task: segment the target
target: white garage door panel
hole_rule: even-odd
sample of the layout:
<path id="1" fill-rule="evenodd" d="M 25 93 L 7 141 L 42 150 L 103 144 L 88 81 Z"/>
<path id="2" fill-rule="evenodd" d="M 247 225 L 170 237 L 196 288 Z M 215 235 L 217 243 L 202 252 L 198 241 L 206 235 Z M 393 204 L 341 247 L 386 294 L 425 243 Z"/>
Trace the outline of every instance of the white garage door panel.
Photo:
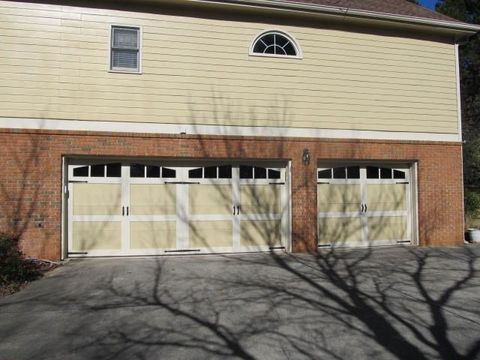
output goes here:
<path id="1" fill-rule="evenodd" d="M 105 221 L 84 221 L 82 222 L 73 222 L 73 227 L 72 231 L 73 235 L 73 240 L 72 247 L 73 251 L 104 250 L 121 250 L 121 238 L 122 222 Z"/>
<path id="2" fill-rule="evenodd" d="M 190 222 L 189 248 L 207 248 L 211 249 L 218 248 L 233 248 L 233 227 L 231 219 L 230 221 L 194 221 Z"/>
<path id="3" fill-rule="evenodd" d="M 208 253 L 261 251 L 276 248 L 285 248 L 289 239 L 286 173 L 285 168 L 270 168 L 258 166 L 221 164 L 201 167 L 181 166 L 171 166 L 165 167 L 154 162 L 127 161 L 111 163 L 98 161 L 86 162 L 79 160 L 77 165 L 70 165 L 68 169 L 69 182 L 68 219 L 68 246 L 69 256 L 102 256 L 147 255 L 181 252 L 193 252 Z"/>
<path id="4" fill-rule="evenodd" d="M 176 185 L 162 184 L 158 185 L 152 184 L 130 184 L 130 215 L 176 215 Z"/>
<path id="5" fill-rule="evenodd" d="M 407 184 L 367 184 L 367 197 L 368 211 L 406 211 L 408 206 L 407 201 Z"/>
<path id="6" fill-rule="evenodd" d="M 284 197 L 285 186 L 281 183 L 275 182 L 270 183 L 265 179 L 243 180 L 240 185 L 240 194 L 241 212 L 239 217 L 240 221 L 240 246 L 244 249 L 248 249 L 252 251 L 269 250 L 267 249 L 282 247 L 282 219 L 283 207 L 286 202 L 283 197 Z"/>
<path id="7" fill-rule="evenodd" d="M 176 221 L 130 221 L 130 248 L 135 250 L 148 249 L 172 249 L 176 247 Z"/>
<path id="8" fill-rule="evenodd" d="M 234 201 L 233 196 L 232 184 L 212 183 L 216 180 L 207 180 L 200 184 L 192 184 L 188 185 L 188 231 L 189 233 L 187 241 L 189 249 L 201 249 L 207 252 L 225 251 L 225 249 L 233 249 L 233 205 Z"/>
<path id="9" fill-rule="evenodd" d="M 401 240 L 407 240 L 409 239 L 408 235 L 407 220 L 405 216 L 397 216 L 391 217 L 386 216 L 382 217 L 373 217 L 369 218 L 368 223 L 368 230 L 369 240 L 373 242 L 378 241 L 388 240 L 392 241 Z"/>
<path id="10" fill-rule="evenodd" d="M 319 184 L 317 187 L 317 204 L 318 212 L 323 213 L 328 213 L 337 212 L 341 213 L 350 212 L 358 212 L 361 204 L 361 189 L 359 184 Z"/>
<path id="11" fill-rule="evenodd" d="M 253 220 L 249 221 L 242 221 L 241 225 L 240 240 L 241 246 L 246 247 L 250 247 L 267 248 L 280 246 L 282 244 L 281 221 L 279 220 Z"/>
<path id="12" fill-rule="evenodd" d="M 90 216 L 99 215 L 121 215 L 121 203 L 122 199 L 121 184 L 73 184 L 73 215 L 86 215 Z"/>
<path id="13" fill-rule="evenodd" d="M 192 215 L 226 215 L 230 216 L 232 213 L 232 185 L 212 184 L 213 185 L 205 184 L 194 184 L 189 186 L 189 191 L 188 195 L 189 199 L 189 213 Z"/>
<path id="14" fill-rule="evenodd" d="M 90 184 L 84 183 L 73 183 L 70 187 L 71 196 L 70 209 L 71 213 L 69 231 L 69 249 L 74 252 L 98 251 L 99 252 L 116 252 L 121 250 L 122 246 L 122 233 L 123 221 L 121 212 L 122 192 L 122 188 L 121 184 L 115 183 L 104 184 L 94 183 Z"/>
<path id="15" fill-rule="evenodd" d="M 331 244 L 333 239 L 338 245 L 354 245 L 362 242 L 364 237 L 363 232 L 363 224 L 361 218 L 356 217 L 352 218 L 339 217 L 335 218 L 319 218 L 318 224 L 319 244 Z"/>
<path id="16" fill-rule="evenodd" d="M 241 210 L 242 214 L 280 214 L 282 211 L 282 198 L 281 193 L 283 189 L 281 186 L 270 184 L 264 184 L 266 185 L 258 184 L 246 185 L 242 184 L 240 188 Z"/>

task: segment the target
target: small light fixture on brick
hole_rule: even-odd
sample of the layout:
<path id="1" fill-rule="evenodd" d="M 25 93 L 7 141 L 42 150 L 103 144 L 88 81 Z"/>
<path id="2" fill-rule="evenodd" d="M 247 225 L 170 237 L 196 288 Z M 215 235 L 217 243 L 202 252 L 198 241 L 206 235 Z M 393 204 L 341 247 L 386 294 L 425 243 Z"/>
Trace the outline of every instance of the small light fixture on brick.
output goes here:
<path id="1" fill-rule="evenodd" d="M 310 153 L 309 149 L 305 148 L 303 151 L 302 159 L 303 163 L 303 164 L 308 165 L 310 162 Z"/>

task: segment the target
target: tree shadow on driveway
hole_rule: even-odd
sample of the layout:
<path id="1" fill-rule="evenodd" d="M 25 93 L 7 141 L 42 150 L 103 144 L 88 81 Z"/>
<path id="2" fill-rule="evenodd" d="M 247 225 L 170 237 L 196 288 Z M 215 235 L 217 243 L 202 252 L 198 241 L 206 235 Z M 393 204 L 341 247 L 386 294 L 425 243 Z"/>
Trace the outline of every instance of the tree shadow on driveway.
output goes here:
<path id="1" fill-rule="evenodd" d="M 476 273 L 477 249 L 468 247 L 463 249 L 420 249 L 398 248 L 357 250 L 353 251 L 331 250 L 312 255 L 259 254 L 247 256 L 182 257 L 151 259 L 151 266 L 140 269 L 146 271 L 134 282 L 119 282 L 112 278 L 102 284 L 102 302 L 91 305 L 88 310 L 98 319 L 110 318 L 108 325 L 87 344 L 81 345 L 94 349 L 95 359 L 204 358 L 284 359 L 341 359 L 362 358 L 403 359 L 474 359 L 480 356 L 480 317 L 476 295 L 479 283 Z"/>

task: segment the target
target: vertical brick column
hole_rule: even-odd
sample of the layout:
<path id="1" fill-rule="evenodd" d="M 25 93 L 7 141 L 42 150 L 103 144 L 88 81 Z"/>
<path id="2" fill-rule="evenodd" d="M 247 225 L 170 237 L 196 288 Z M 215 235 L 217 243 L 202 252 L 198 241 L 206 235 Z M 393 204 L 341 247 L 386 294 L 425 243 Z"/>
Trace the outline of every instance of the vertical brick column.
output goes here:
<path id="1" fill-rule="evenodd" d="M 316 203 L 317 199 L 316 182 L 316 165 L 313 154 L 308 165 L 302 162 L 302 157 L 303 147 L 300 153 L 293 156 L 292 163 L 292 172 L 291 176 L 292 180 L 292 250 L 294 252 L 315 252 L 317 249 L 317 220 Z"/>
<path id="2" fill-rule="evenodd" d="M 419 246 L 463 246 L 464 232 L 463 193 L 462 162 L 462 146 L 457 144 L 444 144 L 431 149 L 427 149 L 418 164 L 418 202 Z"/>

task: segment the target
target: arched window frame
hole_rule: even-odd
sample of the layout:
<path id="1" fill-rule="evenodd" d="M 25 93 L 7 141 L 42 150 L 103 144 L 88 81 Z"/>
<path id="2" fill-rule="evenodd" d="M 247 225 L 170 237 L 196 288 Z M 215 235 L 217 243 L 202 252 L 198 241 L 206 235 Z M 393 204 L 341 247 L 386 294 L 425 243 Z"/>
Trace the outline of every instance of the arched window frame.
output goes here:
<path id="1" fill-rule="evenodd" d="M 273 57 L 279 58 L 302 59 L 303 57 L 303 53 L 298 43 L 294 37 L 288 33 L 284 31 L 276 29 L 268 29 L 270 30 L 265 30 L 256 35 L 250 45 L 249 52 L 249 56 Z M 267 54 L 261 53 L 255 53 L 254 50 L 255 45 L 259 39 L 266 35 L 270 34 L 278 34 L 283 36 L 287 38 L 291 43 L 295 49 L 297 54 L 296 56 L 290 55 Z"/>

